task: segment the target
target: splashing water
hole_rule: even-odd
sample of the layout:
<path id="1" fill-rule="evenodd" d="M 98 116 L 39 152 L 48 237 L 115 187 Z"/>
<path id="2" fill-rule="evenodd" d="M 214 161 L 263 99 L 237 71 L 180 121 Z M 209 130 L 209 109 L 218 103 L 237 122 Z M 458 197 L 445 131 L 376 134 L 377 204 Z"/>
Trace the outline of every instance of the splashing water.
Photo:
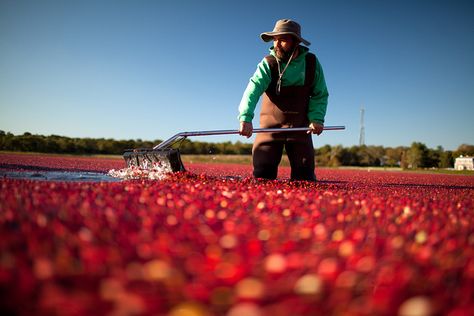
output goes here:
<path id="1" fill-rule="evenodd" d="M 172 169 L 169 162 L 154 162 L 149 169 L 147 164 L 143 167 L 133 166 L 117 170 L 113 169 L 108 171 L 108 175 L 116 178 L 120 178 L 124 180 L 139 179 L 162 180 L 167 178 L 170 173 L 172 173 Z"/>

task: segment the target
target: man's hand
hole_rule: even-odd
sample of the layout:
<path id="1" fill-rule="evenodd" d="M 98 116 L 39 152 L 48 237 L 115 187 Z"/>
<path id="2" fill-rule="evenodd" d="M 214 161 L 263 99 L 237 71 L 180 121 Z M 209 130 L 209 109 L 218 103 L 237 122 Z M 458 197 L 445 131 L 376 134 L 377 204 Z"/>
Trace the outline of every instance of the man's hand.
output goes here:
<path id="1" fill-rule="evenodd" d="M 311 122 L 309 126 L 310 130 L 307 132 L 308 134 L 311 133 L 319 135 L 323 132 L 324 125 L 316 122 Z"/>
<path id="2" fill-rule="evenodd" d="M 252 136 L 253 128 L 253 126 L 251 122 L 245 122 L 241 121 L 240 124 L 239 134 L 248 138 Z"/>

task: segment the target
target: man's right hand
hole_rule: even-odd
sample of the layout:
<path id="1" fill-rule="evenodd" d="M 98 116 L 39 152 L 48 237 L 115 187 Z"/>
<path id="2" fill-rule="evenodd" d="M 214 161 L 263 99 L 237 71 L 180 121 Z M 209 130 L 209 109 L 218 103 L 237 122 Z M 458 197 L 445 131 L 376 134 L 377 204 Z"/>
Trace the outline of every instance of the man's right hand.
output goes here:
<path id="1" fill-rule="evenodd" d="M 251 122 L 245 122 L 241 121 L 240 124 L 239 134 L 248 138 L 252 136 L 253 128 L 253 126 Z"/>

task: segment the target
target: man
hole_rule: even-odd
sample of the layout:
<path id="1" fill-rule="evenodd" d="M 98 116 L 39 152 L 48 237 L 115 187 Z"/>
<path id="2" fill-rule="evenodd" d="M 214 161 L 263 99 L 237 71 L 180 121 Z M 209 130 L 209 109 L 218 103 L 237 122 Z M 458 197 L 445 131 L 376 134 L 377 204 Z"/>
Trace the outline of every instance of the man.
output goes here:
<path id="1" fill-rule="evenodd" d="M 319 135 L 323 132 L 327 103 L 328 93 L 322 68 L 315 54 L 309 53 L 309 49 L 301 44 L 309 46 L 310 42 L 302 38 L 300 25 L 296 22 L 288 19 L 276 21 L 273 31 L 263 33 L 259 36 L 266 42 L 273 40 L 273 45 L 270 49 L 270 54 L 259 63 L 256 71 L 250 80 L 239 105 L 240 134 L 247 137 L 252 135 L 253 127 L 252 122 L 256 105 L 261 95 L 263 94 L 260 118 L 260 127 L 268 128 L 308 127 L 308 133 L 292 132 L 270 133 L 258 133 L 252 148 L 253 164 L 253 174 L 255 178 L 276 179 L 279 164 L 285 147 L 291 166 L 291 180 L 316 181 L 315 172 L 314 151 L 311 133 Z"/>

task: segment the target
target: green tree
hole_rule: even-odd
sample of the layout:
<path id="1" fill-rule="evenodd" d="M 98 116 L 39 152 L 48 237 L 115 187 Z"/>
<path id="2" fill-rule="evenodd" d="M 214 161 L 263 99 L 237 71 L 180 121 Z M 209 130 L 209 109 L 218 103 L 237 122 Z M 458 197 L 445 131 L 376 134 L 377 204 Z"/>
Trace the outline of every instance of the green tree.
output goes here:
<path id="1" fill-rule="evenodd" d="M 399 147 L 393 148 L 389 147 L 385 149 L 385 153 L 384 157 L 385 161 L 385 165 L 392 167 L 399 166 L 401 165 L 402 155 L 403 151 L 407 149 L 403 147 Z"/>
<path id="2" fill-rule="evenodd" d="M 342 165 L 351 166 L 358 166 L 360 163 L 360 159 L 359 146 L 351 146 L 351 147 L 347 149 L 345 148 L 342 150 L 341 155 L 341 163 Z"/>
<path id="3" fill-rule="evenodd" d="M 327 144 L 319 148 L 315 149 L 315 156 L 316 164 L 320 166 L 328 166 L 331 157 L 332 147 L 329 145 Z"/>
<path id="4" fill-rule="evenodd" d="M 237 154 L 244 155 L 250 155 L 252 151 L 252 144 L 244 143 L 237 141 L 234 146 L 235 146 L 237 153 Z"/>
<path id="5" fill-rule="evenodd" d="M 384 158 L 385 152 L 384 148 L 381 146 L 365 146 L 365 145 L 359 147 L 358 156 L 359 154 L 359 165 L 364 166 L 378 166 L 382 165 L 382 162 Z"/>
<path id="6" fill-rule="evenodd" d="M 440 156 L 438 168 L 450 168 L 454 167 L 454 163 L 453 152 L 451 151 L 444 151 Z"/>
<path id="7" fill-rule="evenodd" d="M 439 166 L 440 162 L 440 158 L 444 150 L 442 146 L 438 146 L 434 149 L 427 148 L 427 154 L 426 163 L 425 167 L 434 168 L 440 167 Z"/>
<path id="8" fill-rule="evenodd" d="M 330 158 L 328 162 L 328 166 L 333 167 L 338 167 L 342 165 L 341 160 L 342 162 L 342 157 L 344 153 L 343 151 L 343 147 L 340 145 L 339 145 L 332 147 L 332 149 L 330 154 Z"/>
<path id="9" fill-rule="evenodd" d="M 408 151 L 408 167 L 414 169 L 427 167 L 428 155 L 428 150 L 425 144 L 418 142 L 413 142 L 409 150 Z"/>

